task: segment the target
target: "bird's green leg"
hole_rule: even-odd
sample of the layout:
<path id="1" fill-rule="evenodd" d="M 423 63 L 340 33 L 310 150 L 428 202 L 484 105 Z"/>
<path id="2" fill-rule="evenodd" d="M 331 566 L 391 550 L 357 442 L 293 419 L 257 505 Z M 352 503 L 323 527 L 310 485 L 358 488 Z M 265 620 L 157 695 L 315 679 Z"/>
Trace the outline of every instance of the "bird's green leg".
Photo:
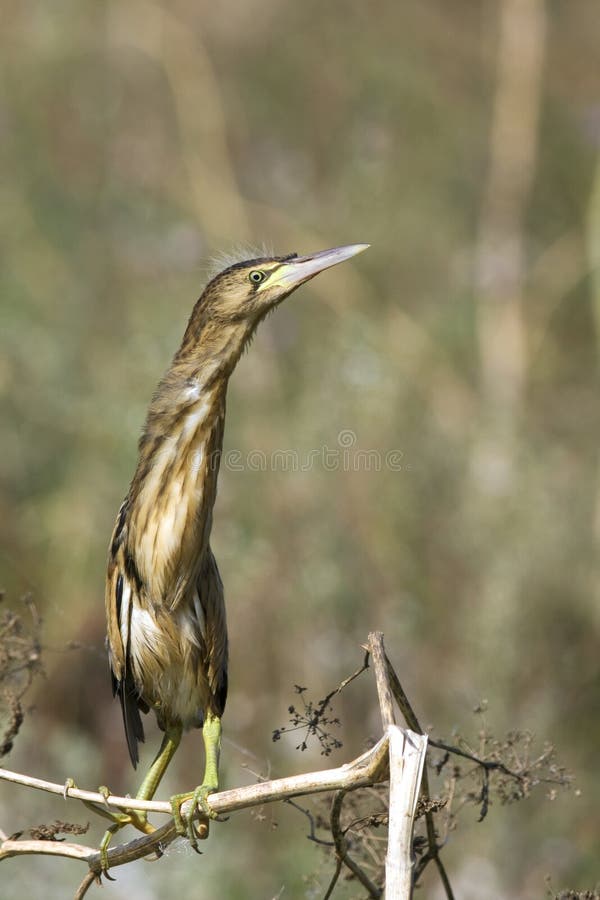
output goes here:
<path id="1" fill-rule="evenodd" d="M 160 749 L 143 781 L 136 795 L 136 799 L 149 800 L 153 798 L 170 762 L 180 743 L 182 734 L 182 725 L 177 725 L 166 729 Z"/>
<path id="2" fill-rule="evenodd" d="M 208 712 L 205 719 L 203 727 L 203 737 L 205 749 L 205 770 L 202 784 L 192 792 L 174 795 L 170 800 L 178 833 L 187 835 L 193 848 L 197 850 L 197 834 L 194 823 L 194 814 L 198 806 L 209 820 L 218 816 L 210 807 L 207 799 L 208 795 L 218 789 L 218 770 L 221 741 L 221 725 L 220 718 Z M 194 802 L 184 824 L 181 812 L 181 805 L 190 799 Z"/>
<path id="3" fill-rule="evenodd" d="M 180 743 L 183 728 L 179 725 L 166 730 L 160 749 L 137 792 L 135 799 L 142 800 L 148 800 L 152 799 L 169 764 Z M 130 810 L 130 812 L 121 814 L 104 811 L 107 816 L 113 820 L 113 824 L 106 830 L 100 845 L 102 871 L 108 871 L 108 846 L 113 835 L 121 828 L 129 824 L 146 834 L 152 833 L 156 829 L 147 820 L 147 812 Z"/>

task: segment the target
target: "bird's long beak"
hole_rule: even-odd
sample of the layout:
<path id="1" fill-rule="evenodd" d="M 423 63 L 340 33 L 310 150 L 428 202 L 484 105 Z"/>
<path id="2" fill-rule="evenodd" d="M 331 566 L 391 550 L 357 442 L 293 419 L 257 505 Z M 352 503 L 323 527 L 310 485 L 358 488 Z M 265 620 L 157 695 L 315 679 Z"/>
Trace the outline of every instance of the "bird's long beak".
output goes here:
<path id="1" fill-rule="evenodd" d="M 371 245 L 364 243 L 333 248 L 306 256 L 293 258 L 281 265 L 266 284 L 275 283 L 285 289 L 291 290 L 328 268 L 338 264 L 367 249 Z"/>

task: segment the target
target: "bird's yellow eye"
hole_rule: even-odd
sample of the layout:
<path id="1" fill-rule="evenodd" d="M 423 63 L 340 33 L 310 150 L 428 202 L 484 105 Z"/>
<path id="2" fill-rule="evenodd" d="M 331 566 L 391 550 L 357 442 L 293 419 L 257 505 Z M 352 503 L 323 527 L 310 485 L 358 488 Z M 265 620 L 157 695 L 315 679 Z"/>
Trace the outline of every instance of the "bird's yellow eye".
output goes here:
<path id="1" fill-rule="evenodd" d="M 265 280 L 266 276 L 265 272 L 257 270 L 254 270 L 249 273 L 249 279 L 253 284 L 258 284 Z"/>

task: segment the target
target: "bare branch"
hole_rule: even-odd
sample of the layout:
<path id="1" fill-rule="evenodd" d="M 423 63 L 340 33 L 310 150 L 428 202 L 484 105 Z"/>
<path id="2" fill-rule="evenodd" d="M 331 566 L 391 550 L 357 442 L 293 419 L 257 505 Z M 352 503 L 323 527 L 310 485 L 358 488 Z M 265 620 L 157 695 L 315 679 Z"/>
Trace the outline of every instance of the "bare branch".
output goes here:
<path id="1" fill-rule="evenodd" d="M 372 658 L 378 694 L 383 726 L 384 729 L 391 725 L 395 725 L 395 718 L 393 704 L 392 693 L 390 689 L 389 672 L 389 668 L 386 664 L 386 660 L 383 642 L 383 634 L 380 632 L 371 632 L 369 635 L 369 646 Z"/>
<path id="2" fill-rule="evenodd" d="M 404 691 L 394 668 L 386 654 L 385 659 L 387 667 L 387 673 L 390 680 L 391 690 L 409 729 L 419 734 L 424 734 L 423 730 L 411 705 Z"/>
<path id="3" fill-rule="evenodd" d="M 17 840 L 9 838 L 3 838 L 0 834 L 0 860 L 20 855 L 44 855 L 61 856 L 86 861 L 98 852 L 95 848 L 64 841 L 32 840 Z"/>
<path id="4" fill-rule="evenodd" d="M 126 810 L 132 809 L 160 813 L 173 814 L 169 802 L 153 801 L 144 801 L 126 797 L 121 797 L 110 794 L 108 801 L 103 794 L 87 790 L 83 790 L 69 784 L 58 784 L 23 774 L 0 768 L 0 779 L 32 788 L 60 795 L 67 799 L 75 799 Z"/>

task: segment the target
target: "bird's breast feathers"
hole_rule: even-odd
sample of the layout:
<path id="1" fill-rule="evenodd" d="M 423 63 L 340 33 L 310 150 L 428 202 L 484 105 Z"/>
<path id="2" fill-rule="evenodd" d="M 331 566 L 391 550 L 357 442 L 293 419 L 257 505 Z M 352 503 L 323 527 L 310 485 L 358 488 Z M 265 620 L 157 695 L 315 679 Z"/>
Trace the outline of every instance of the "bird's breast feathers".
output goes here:
<path id="1" fill-rule="evenodd" d="M 129 547 L 135 559 L 140 578 L 146 586 L 151 603 L 166 603 L 175 608 L 180 600 L 182 591 L 195 580 L 199 564 L 206 551 L 210 532 L 222 438 L 222 416 L 217 415 L 212 396 L 198 398 L 184 417 L 178 417 L 177 427 L 164 437 L 159 449 L 144 468 L 144 477 L 135 484 L 134 500 L 129 515 L 130 538 Z"/>
<path id="2" fill-rule="evenodd" d="M 215 408 L 211 397 L 203 397 L 190 407 L 186 415 L 177 417 L 177 426 L 166 431 L 155 451 L 146 459 L 142 453 L 129 493 L 120 510 L 111 541 L 106 592 L 108 631 L 112 667 L 116 677 L 120 680 L 135 630 L 139 650 L 152 647 L 156 619 L 143 619 L 149 611 L 161 609 L 173 613 L 183 604 L 193 603 L 195 585 L 208 548 L 222 439 L 224 411 Z"/>

